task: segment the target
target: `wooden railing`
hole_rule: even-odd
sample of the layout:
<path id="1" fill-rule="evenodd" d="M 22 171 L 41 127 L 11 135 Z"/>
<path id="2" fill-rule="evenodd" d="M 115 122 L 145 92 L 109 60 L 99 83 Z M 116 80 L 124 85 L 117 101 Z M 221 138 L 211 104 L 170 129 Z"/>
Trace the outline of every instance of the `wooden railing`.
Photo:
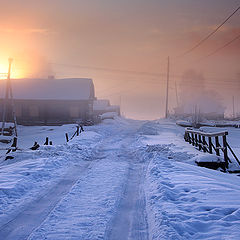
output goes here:
<path id="1" fill-rule="evenodd" d="M 17 147 L 18 138 L 16 137 L 15 137 L 11 140 L 5 143 L 9 143 L 12 142 L 12 145 L 9 147 L 5 148 L 1 148 L 0 150 L 7 150 L 5 160 L 11 159 L 15 158 L 13 156 L 7 155 L 12 152 L 16 152 L 18 150 L 24 150 Z M 74 138 L 75 136 L 79 136 L 80 133 L 84 131 L 82 125 L 77 125 L 76 128 L 76 130 L 70 138 L 69 137 L 68 133 L 65 134 L 66 140 L 68 142 Z M 40 144 L 39 143 L 35 141 L 32 147 L 29 148 L 32 150 L 38 150 L 40 148 Z M 46 137 L 46 139 L 43 145 L 53 145 L 53 142 L 51 141 L 49 141 L 49 137 Z"/>
<path id="2" fill-rule="evenodd" d="M 83 125 L 77 125 L 76 128 L 77 128 L 75 132 L 74 133 L 70 139 L 69 137 L 68 133 L 65 133 L 66 141 L 69 142 L 69 140 L 72 140 L 75 136 L 79 136 L 79 133 L 83 132 L 84 130 L 82 126 Z"/>
<path id="3" fill-rule="evenodd" d="M 222 151 L 223 152 L 224 160 L 226 168 L 228 168 L 229 163 L 231 163 L 231 161 L 229 157 L 228 156 L 228 150 L 230 151 L 234 158 L 240 166 L 240 162 L 236 155 L 228 143 L 227 140 L 228 131 L 222 131 L 211 133 L 204 132 L 199 130 L 195 130 L 191 128 L 186 128 L 184 138 L 186 142 L 188 142 L 194 146 L 197 147 L 199 151 L 207 152 L 211 154 L 213 154 L 213 150 L 217 154 L 215 155 L 220 156 L 220 151 Z M 220 143 L 219 138 L 221 138 L 222 136 L 222 146 Z"/>

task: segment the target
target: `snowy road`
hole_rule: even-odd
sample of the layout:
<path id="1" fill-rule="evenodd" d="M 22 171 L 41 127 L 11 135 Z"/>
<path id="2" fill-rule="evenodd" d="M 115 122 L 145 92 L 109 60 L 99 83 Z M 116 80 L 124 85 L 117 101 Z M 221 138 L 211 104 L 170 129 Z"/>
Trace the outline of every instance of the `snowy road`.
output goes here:
<path id="1" fill-rule="evenodd" d="M 148 240 L 148 228 L 146 212 L 145 210 L 146 206 L 145 201 L 145 197 L 143 189 L 144 178 L 146 169 L 146 162 L 138 160 L 142 158 L 137 158 L 134 154 L 127 152 L 125 154 L 125 159 L 131 160 L 130 164 L 129 162 L 128 176 L 124 190 L 116 215 L 113 219 L 112 223 L 108 232 L 106 235 L 106 239 L 119 240 L 127 239 L 131 239 Z"/>
<path id="2" fill-rule="evenodd" d="M 83 174 L 89 166 L 90 165 L 85 163 L 83 166 L 74 166 L 74 168 L 70 169 L 66 175 L 52 188 L 44 195 L 36 200 L 27 205 L 27 207 L 14 218 L 5 224 L 0 228 L 0 234 L 1 238 L 6 240 L 9 239 L 26 239 L 34 229 L 40 225 L 53 209 L 60 200 L 71 188 L 75 183 L 79 177 L 79 174 Z"/>
<path id="3" fill-rule="evenodd" d="M 148 122 L 119 119 L 114 121 L 110 120 L 100 125 L 90 127 L 81 135 L 69 143 L 50 147 L 42 147 L 39 151 L 16 153 L 15 162 L 0 166 L 0 240 L 9 239 L 13 240 L 22 239 L 36 240 L 49 239 L 53 240 L 74 239 L 92 240 L 99 239 L 113 240 L 182 239 L 227 239 L 226 232 L 231 232 L 231 239 L 235 239 L 240 233 L 240 201 L 238 197 L 240 193 L 240 184 L 239 177 L 207 169 L 200 168 L 190 163 L 199 155 L 182 140 L 182 130 L 170 122 Z"/>

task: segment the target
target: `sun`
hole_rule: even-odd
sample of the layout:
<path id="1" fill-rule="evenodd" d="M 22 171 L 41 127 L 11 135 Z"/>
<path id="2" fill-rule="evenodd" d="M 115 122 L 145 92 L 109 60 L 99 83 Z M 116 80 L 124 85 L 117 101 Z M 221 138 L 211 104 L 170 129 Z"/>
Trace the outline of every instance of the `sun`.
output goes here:
<path id="1" fill-rule="evenodd" d="M 23 78 L 24 76 L 24 72 L 22 68 L 16 64 L 14 62 L 14 58 L 13 60 L 11 70 L 11 78 L 17 79 L 19 78 Z M 0 79 L 5 79 L 7 78 L 8 70 L 9 65 L 8 60 L 4 60 L 6 61 L 0 61 Z"/>
<path id="2" fill-rule="evenodd" d="M 6 79 L 7 75 L 8 68 L 6 67 L 9 67 L 5 64 L 0 63 L 0 79 Z"/>

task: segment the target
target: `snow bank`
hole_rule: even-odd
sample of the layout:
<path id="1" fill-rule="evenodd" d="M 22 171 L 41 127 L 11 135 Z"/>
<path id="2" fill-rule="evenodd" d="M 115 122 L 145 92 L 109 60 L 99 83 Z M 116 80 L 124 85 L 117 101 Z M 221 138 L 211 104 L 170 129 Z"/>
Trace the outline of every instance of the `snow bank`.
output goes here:
<path id="1" fill-rule="evenodd" d="M 11 218 L 13 212 L 15 214 L 21 211 L 22 207 L 38 197 L 40 193 L 44 194 L 44 191 L 58 182 L 60 177 L 64 175 L 69 169 L 75 165 L 80 165 L 84 161 L 93 159 L 95 154 L 93 150 L 95 144 L 101 140 L 101 135 L 90 131 L 85 131 L 80 136 L 75 138 L 67 144 L 52 146 L 43 146 L 37 151 L 25 151 L 13 153 L 14 159 L 6 161 L 4 161 L 0 167 L 0 224 L 4 223 L 9 218 Z"/>
<path id="2" fill-rule="evenodd" d="M 220 152 L 221 156 L 217 158 L 215 154 L 204 153 L 203 151 L 198 151 L 198 148 L 194 147 L 190 144 L 184 141 L 185 128 L 180 127 L 176 125 L 174 121 L 160 120 L 157 122 L 148 122 L 148 129 L 151 129 L 151 131 L 143 131 L 142 142 L 147 145 L 157 145 L 168 144 L 173 154 L 181 154 L 182 158 L 179 158 L 179 161 L 196 165 L 195 161 L 200 162 L 223 161 L 223 154 L 224 153 Z M 225 128 L 213 127 L 201 127 L 200 130 L 210 132 L 228 131 L 227 140 L 229 144 L 239 159 L 240 157 L 240 145 L 239 147 L 240 130 L 239 128 L 223 127 Z M 229 157 L 232 162 L 229 167 L 229 170 L 239 170 L 240 167 L 233 156 L 229 151 Z M 222 144 L 222 139 L 220 139 L 220 144 Z M 192 156 L 187 158 L 183 156 Z"/>
<path id="3" fill-rule="evenodd" d="M 180 162 L 177 155 L 173 158 L 171 155 L 171 151 L 168 146 L 159 146 L 157 150 L 152 148 L 148 149 L 148 157 L 152 158 L 148 168 L 146 179 L 145 187 L 149 227 L 150 239 L 207 239 L 239 239 L 240 229 L 240 201 L 239 197 L 240 193 L 240 179 L 239 177 L 204 168 L 194 166 Z"/>

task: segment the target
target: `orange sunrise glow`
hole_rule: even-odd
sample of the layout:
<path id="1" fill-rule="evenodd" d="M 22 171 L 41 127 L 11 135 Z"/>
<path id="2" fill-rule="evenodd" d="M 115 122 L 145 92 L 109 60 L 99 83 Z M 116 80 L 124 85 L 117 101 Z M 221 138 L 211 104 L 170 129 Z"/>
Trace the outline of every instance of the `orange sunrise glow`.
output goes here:
<path id="1" fill-rule="evenodd" d="M 15 68 L 14 59 L 13 60 L 11 71 L 11 78 L 17 79 L 18 78 L 24 78 L 25 76 L 24 70 L 20 68 Z M 0 79 L 5 79 L 7 78 L 8 70 L 8 63 L 7 59 L 4 61 L 0 61 Z"/>
<path id="2" fill-rule="evenodd" d="M 240 39 L 236 40 L 232 44 L 210 57 L 207 56 L 233 39 L 239 34 L 239 13 L 235 14 L 216 34 L 194 51 L 183 57 L 178 57 L 192 47 L 210 32 L 236 8 L 236 0 L 223 1 L 213 0 L 210 5 L 205 1 L 192 1 L 188 0 L 160 1 L 111 1 L 107 0 L 90 2 L 85 0 L 79 1 L 70 0 L 36 1 L 27 1 L 27 4 L 14 0 L 14 5 L 5 0 L 2 7 L 7 11 L 2 12 L 0 18 L 0 72 L 7 72 L 8 56 L 14 57 L 12 72 L 12 78 L 33 77 L 46 78 L 53 75 L 58 78 L 65 77 L 88 77 L 93 78 L 97 96 L 101 98 L 109 98 L 113 104 L 119 104 L 120 97 L 123 110 L 126 116 L 144 119 L 152 119 L 163 116 L 163 110 L 158 106 L 164 104 L 167 61 L 167 56 L 170 56 L 170 64 L 171 74 L 169 102 L 171 110 L 176 106 L 175 82 L 179 85 L 185 72 L 192 69 L 204 76 L 206 86 L 217 91 L 225 99 L 231 90 L 236 93 L 236 86 L 240 71 L 238 62 L 240 62 Z M 213 85 L 216 82 L 235 81 L 234 85 L 227 88 L 223 84 Z M 114 71 L 116 69 L 124 70 L 122 72 Z M 141 74 L 146 72 L 151 74 Z M 142 105 L 146 106 L 142 110 Z"/>
<path id="3" fill-rule="evenodd" d="M 240 240 L 240 0 L 2 0 L 0 16 L 0 240 L 196 240 Z"/>

